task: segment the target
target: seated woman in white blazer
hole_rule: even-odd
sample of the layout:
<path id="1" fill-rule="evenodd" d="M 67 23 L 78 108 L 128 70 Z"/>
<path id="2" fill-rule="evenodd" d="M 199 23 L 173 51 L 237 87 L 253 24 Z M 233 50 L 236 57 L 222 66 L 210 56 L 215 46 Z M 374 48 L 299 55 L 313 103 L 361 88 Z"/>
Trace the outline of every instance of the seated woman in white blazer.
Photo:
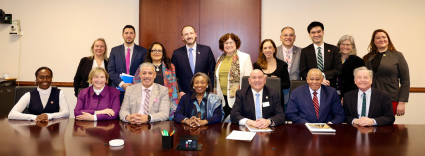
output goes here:
<path id="1" fill-rule="evenodd" d="M 220 38 L 219 43 L 219 47 L 224 53 L 217 59 L 217 63 L 215 69 L 214 89 L 214 93 L 220 96 L 222 100 L 223 108 L 225 114 L 224 118 L 225 120 L 230 113 L 232 108 L 235 101 L 235 95 L 237 90 L 239 90 L 241 85 L 243 76 L 249 76 L 249 75 L 253 69 L 251 59 L 249 54 L 242 52 L 238 50 L 240 48 L 241 42 L 238 36 L 232 33 L 227 33 Z"/>

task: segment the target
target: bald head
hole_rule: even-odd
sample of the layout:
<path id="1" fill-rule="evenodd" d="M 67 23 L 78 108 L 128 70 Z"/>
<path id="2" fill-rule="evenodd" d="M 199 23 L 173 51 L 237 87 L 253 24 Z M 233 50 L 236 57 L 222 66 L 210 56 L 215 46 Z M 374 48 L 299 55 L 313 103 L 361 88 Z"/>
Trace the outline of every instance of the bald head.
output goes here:
<path id="1" fill-rule="evenodd" d="M 307 78 L 311 76 L 313 74 L 319 74 L 321 79 L 322 78 L 323 78 L 322 72 L 318 69 L 317 68 L 313 68 L 309 70 L 307 74 Z"/>
<path id="2" fill-rule="evenodd" d="M 323 77 L 322 73 L 319 69 L 315 68 L 311 69 L 310 69 L 307 75 L 307 82 L 309 86 L 313 91 L 317 91 L 321 86 L 322 80 L 323 82 Z"/>
<path id="3" fill-rule="evenodd" d="M 250 74 L 250 78 L 248 80 L 251 87 L 253 89 L 257 92 L 260 92 L 263 88 L 266 82 L 266 76 L 261 70 L 257 69 L 253 70 Z"/>

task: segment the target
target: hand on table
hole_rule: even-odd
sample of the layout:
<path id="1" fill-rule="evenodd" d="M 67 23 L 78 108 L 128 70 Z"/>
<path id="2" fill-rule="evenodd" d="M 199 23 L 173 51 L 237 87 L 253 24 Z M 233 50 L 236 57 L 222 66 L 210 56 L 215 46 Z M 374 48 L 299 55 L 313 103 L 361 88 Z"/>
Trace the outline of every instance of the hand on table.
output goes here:
<path id="1" fill-rule="evenodd" d="M 77 120 L 81 120 L 92 121 L 94 120 L 94 115 L 90 114 L 91 113 L 82 112 L 82 115 L 78 115 L 76 118 Z"/>
<path id="2" fill-rule="evenodd" d="M 110 116 L 110 117 L 115 115 L 115 112 L 111 109 L 108 108 L 100 111 L 96 111 L 96 114 L 105 114 L 109 116 Z"/>
<path id="3" fill-rule="evenodd" d="M 37 122 L 48 122 L 49 118 L 48 120 L 48 115 L 43 113 L 43 114 L 38 115 L 35 120 Z"/>

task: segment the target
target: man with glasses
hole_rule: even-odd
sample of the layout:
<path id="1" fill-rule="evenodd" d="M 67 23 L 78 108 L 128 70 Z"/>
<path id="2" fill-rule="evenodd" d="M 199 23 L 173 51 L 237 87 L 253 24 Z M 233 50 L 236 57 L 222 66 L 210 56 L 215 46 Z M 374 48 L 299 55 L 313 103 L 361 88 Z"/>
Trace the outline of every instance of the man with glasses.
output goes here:
<path id="1" fill-rule="evenodd" d="M 299 65 L 301 77 L 305 80 L 307 76 L 308 71 L 313 68 L 318 68 L 323 73 L 324 77 L 322 84 L 326 86 L 330 86 L 336 89 L 336 78 L 340 75 L 342 71 L 342 67 L 340 49 L 335 46 L 330 44 L 324 43 L 323 39 L 324 35 L 324 27 L 322 23 L 315 21 L 309 25 L 307 29 L 310 37 L 313 43 L 306 47 L 301 50 L 300 63 Z"/>
<path id="2" fill-rule="evenodd" d="M 288 69 L 287 69 L 289 74 L 290 80 L 301 80 L 299 66 L 300 60 L 301 48 L 294 46 L 294 44 L 296 37 L 294 30 L 292 27 L 284 27 L 281 31 L 280 40 L 283 44 L 281 46 L 277 47 L 277 51 L 276 58 L 286 62 L 288 65 Z M 289 100 L 290 94 L 289 95 L 290 88 L 286 89 L 283 89 L 284 103 L 284 112 L 286 112 L 287 104 Z"/>
<path id="3" fill-rule="evenodd" d="M 120 74 L 125 73 L 123 74 L 134 75 L 137 70 L 139 66 L 144 60 L 147 53 L 147 50 L 144 48 L 135 44 L 134 41 L 136 37 L 135 29 L 132 25 L 126 25 L 123 29 L 122 36 L 124 40 L 124 44 L 117 46 L 112 48 L 109 59 L 108 64 L 108 73 L 110 76 L 111 81 L 112 79 L 111 87 L 121 87 L 124 91 L 129 86 L 133 85 L 130 83 L 126 83 L 120 78 Z M 122 103 L 124 96 L 125 92 L 121 90 L 120 97 L 120 103 Z"/>
<path id="4" fill-rule="evenodd" d="M 181 32 L 182 36 L 181 39 L 186 44 L 182 47 L 174 50 L 171 60 L 175 67 L 176 75 L 180 93 L 179 92 L 179 97 L 183 96 L 186 93 L 191 92 L 190 84 L 193 76 L 195 74 L 198 72 L 201 72 L 209 75 L 211 82 L 210 86 L 214 86 L 214 73 L 216 62 L 212 51 L 210 47 L 196 43 L 197 35 L 195 30 L 193 26 L 189 25 L 184 26 Z"/>

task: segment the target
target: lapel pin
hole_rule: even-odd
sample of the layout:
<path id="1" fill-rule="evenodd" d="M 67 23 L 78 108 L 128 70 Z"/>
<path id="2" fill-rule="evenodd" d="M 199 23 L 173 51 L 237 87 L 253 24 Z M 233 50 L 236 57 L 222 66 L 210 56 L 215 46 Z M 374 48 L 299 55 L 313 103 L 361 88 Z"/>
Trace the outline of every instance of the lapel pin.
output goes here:
<path id="1" fill-rule="evenodd" d="M 330 50 L 327 51 L 330 52 Z"/>
<path id="2" fill-rule="evenodd" d="M 266 96 L 266 99 L 268 99 L 268 96 Z"/>
<path id="3" fill-rule="evenodd" d="M 51 101 L 51 105 L 52 104 L 55 102 Z"/>
<path id="4" fill-rule="evenodd" d="M 197 53 L 200 54 L 200 52 Z"/>
<path id="5" fill-rule="evenodd" d="M 385 56 L 386 56 L 386 54 L 382 55 Z"/>
<path id="6" fill-rule="evenodd" d="M 295 55 L 295 52 L 293 52 L 293 55 Z"/>

